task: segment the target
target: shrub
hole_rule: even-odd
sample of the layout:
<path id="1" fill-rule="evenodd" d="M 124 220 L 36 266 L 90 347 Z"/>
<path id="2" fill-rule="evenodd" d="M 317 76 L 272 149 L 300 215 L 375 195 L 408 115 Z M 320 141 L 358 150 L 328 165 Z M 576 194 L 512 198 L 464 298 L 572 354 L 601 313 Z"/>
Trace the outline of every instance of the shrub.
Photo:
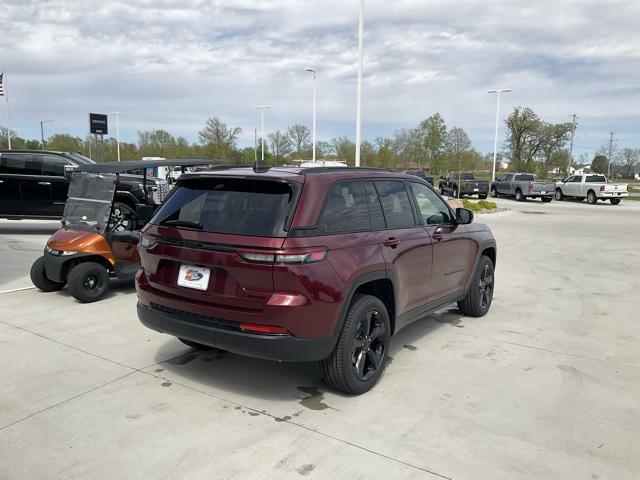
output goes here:
<path id="1" fill-rule="evenodd" d="M 477 202 L 473 202 L 467 199 L 462 199 L 462 203 L 464 208 L 466 208 L 475 212 L 480 212 L 480 211 L 496 209 L 497 207 L 497 203 L 485 200 L 481 200 Z"/>

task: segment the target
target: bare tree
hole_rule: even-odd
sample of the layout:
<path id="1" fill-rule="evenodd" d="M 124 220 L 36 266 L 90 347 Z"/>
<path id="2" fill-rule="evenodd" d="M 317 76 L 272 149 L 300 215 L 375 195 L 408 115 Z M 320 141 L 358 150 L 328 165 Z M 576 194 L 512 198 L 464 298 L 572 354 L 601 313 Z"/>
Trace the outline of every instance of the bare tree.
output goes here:
<path id="1" fill-rule="evenodd" d="M 296 124 L 287 128 L 287 135 L 291 141 L 294 151 L 298 154 L 309 147 L 311 140 L 311 133 L 308 127 L 304 125 L 300 124 Z"/>
<path id="2" fill-rule="evenodd" d="M 202 144 L 209 144 L 228 147 L 229 148 L 235 148 L 238 136 L 242 133 L 242 129 L 238 127 L 230 128 L 217 117 L 212 117 L 207 120 L 204 128 L 199 133 L 199 139 Z"/>
<path id="3" fill-rule="evenodd" d="M 639 163 L 640 159 L 640 150 L 631 148 L 623 148 L 616 157 L 615 162 L 617 165 L 621 174 L 627 178 L 633 178 L 634 174 L 634 167 Z"/>
<path id="4" fill-rule="evenodd" d="M 291 151 L 291 141 L 286 133 L 280 131 L 280 130 L 276 130 L 268 134 L 268 137 L 271 144 L 271 148 L 275 158 L 276 164 L 280 158 L 290 153 Z"/>

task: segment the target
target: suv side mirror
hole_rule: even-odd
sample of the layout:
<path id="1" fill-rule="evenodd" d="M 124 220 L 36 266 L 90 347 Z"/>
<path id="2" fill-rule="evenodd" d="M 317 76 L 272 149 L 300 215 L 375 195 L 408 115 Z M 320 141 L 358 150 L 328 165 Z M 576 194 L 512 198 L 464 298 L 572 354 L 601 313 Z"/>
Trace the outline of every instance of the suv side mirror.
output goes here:
<path id="1" fill-rule="evenodd" d="M 464 208 L 456 208 L 456 220 L 458 224 L 468 224 L 472 223 L 474 218 L 474 214 L 471 210 Z"/>

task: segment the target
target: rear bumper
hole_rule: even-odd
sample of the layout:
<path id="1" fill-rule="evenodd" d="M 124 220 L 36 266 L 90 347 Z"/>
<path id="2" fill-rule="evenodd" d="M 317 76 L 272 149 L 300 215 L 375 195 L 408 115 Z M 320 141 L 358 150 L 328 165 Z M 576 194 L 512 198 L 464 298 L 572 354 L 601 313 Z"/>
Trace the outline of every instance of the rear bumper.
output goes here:
<path id="1" fill-rule="evenodd" d="M 629 193 L 627 192 L 599 192 L 598 197 L 599 198 L 623 198 L 628 197 Z"/>
<path id="2" fill-rule="evenodd" d="M 186 312 L 172 311 L 164 311 L 138 303 L 137 310 L 140 321 L 147 327 L 157 331 L 235 353 L 243 355 L 265 359 L 283 361 L 317 361 L 328 357 L 334 349 L 336 342 L 336 337 L 329 337 L 306 339 L 297 338 L 291 335 L 272 335 L 248 333 L 218 325 L 226 323 L 212 318 L 192 315 Z"/>

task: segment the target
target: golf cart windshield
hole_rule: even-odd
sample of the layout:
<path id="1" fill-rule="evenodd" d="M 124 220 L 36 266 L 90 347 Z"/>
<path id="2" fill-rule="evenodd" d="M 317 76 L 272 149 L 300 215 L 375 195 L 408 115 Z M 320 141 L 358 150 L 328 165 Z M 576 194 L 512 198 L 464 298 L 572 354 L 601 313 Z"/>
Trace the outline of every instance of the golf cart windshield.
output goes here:
<path id="1" fill-rule="evenodd" d="M 109 224 L 109 219 L 116 186 L 116 175 L 79 172 L 74 172 L 71 177 L 67 200 L 62 220 L 63 226 L 83 229 L 104 234 Z"/>

